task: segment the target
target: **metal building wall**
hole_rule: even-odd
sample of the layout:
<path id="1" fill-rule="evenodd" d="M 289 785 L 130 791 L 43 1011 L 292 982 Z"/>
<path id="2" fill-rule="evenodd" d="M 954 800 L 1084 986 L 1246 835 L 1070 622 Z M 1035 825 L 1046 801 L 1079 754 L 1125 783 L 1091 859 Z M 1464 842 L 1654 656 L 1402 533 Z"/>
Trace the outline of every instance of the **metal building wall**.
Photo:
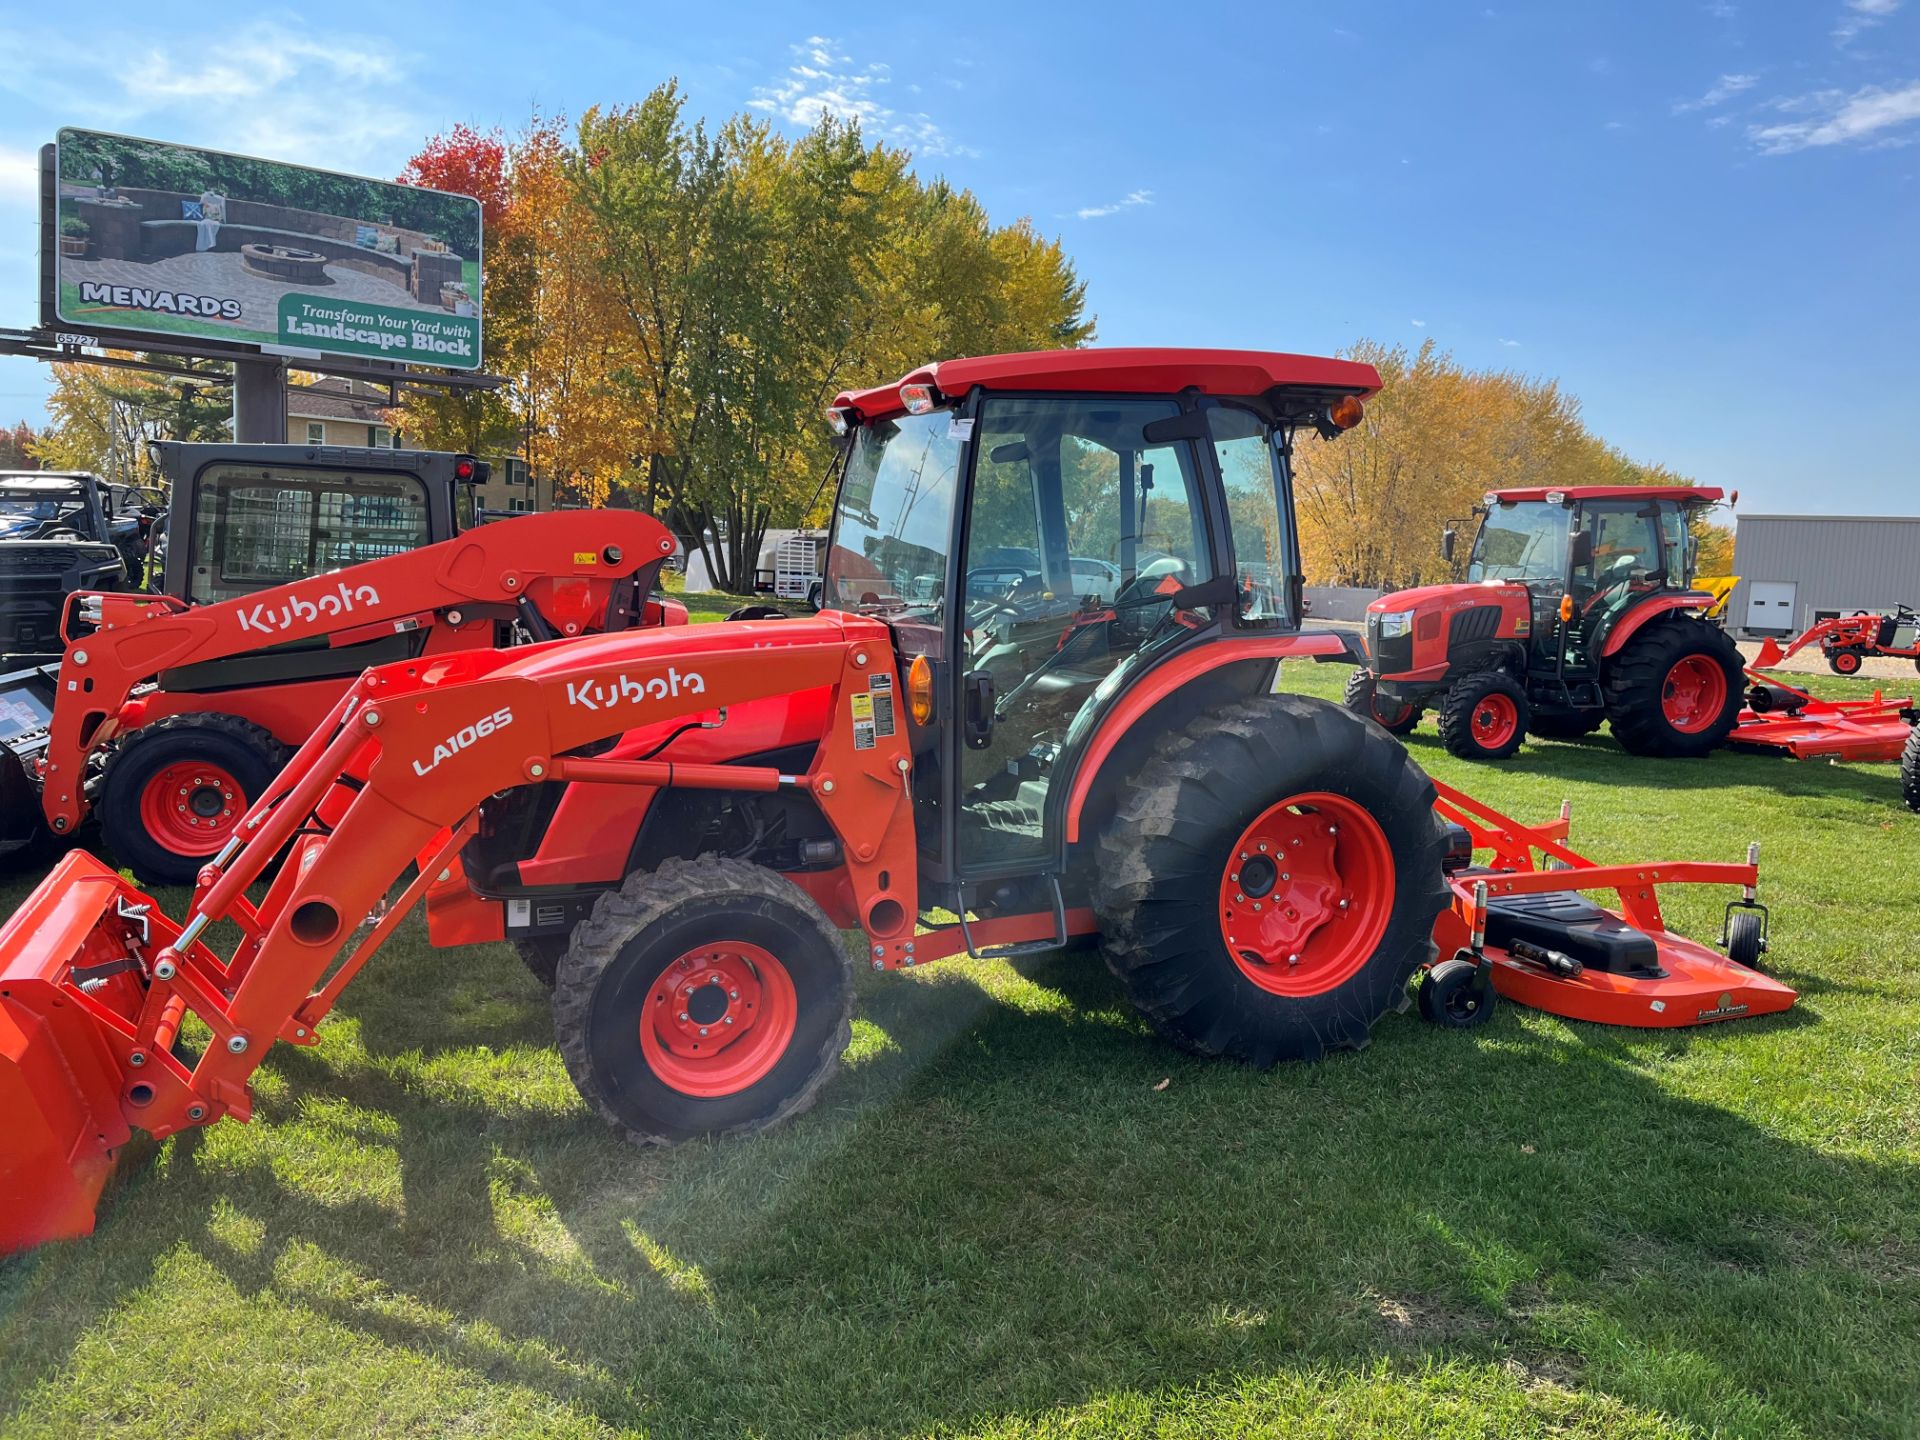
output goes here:
<path id="1" fill-rule="evenodd" d="M 1794 586 L 1794 632 L 1812 623 L 1815 612 L 1890 608 L 1900 601 L 1920 608 L 1920 517 L 1742 515 L 1738 519 L 1734 570 L 1741 579 L 1729 602 L 1728 628 L 1745 631 L 1750 587 L 1756 582 L 1792 582 Z"/>

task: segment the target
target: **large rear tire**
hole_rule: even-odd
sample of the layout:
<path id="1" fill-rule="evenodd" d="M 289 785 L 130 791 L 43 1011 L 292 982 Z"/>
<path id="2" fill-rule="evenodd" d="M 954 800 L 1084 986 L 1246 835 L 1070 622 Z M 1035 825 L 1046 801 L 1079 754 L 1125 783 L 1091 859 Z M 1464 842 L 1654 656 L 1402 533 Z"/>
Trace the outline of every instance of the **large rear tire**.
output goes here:
<path id="1" fill-rule="evenodd" d="M 1626 750 L 1642 756 L 1701 757 L 1720 747 L 1736 723 L 1743 701 L 1742 658 L 1734 641 L 1718 627 L 1692 619 L 1674 618 L 1653 621 L 1631 638 L 1622 652 L 1611 661 L 1604 677 L 1607 718 L 1614 735 Z"/>
<path id="2" fill-rule="evenodd" d="M 1379 1017 L 1406 1006 L 1408 977 L 1435 955 L 1431 929 L 1448 900 L 1441 867 L 1446 841 L 1433 812 L 1433 785 L 1402 747 L 1376 727 L 1327 702 L 1282 695 L 1252 699 L 1200 716 L 1165 739 L 1127 787 L 1100 841 L 1092 903 L 1100 922 L 1104 957 L 1137 1008 L 1163 1036 L 1194 1053 L 1230 1057 L 1261 1067 L 1365 1046 Z"/>
<path id="3" fill-rule="evenodd" d="M 119 741 L 107 761 L 96 808 L 104 840 L 115 858 L 146 884 L 187 886 L 232 836 L 246 812 L 282 767 L 287 752 L 267 730 L 232 715 L 205 713 L 170 717 L 145 726 Z"/>
<path id="4" fill-rule="evenodd" d="M 1441 739 L 1448 752 L 1461 759 L 1496 760 L 1510 757 L 1523 743 L 1531 721 L 1531 707 L 1523 686 L 1505 671 L 1487 670 L 1464 676 L 1449 689 L 1441 709 L 1439 725 Z"/>
<path id="5" fill-rule="evenodd" d="M 1920 812 L 1920 727 L 1916 727 L 1910 734 L 1902 753 L 1900 772 L 1903 797 L 1908 807 L 1915 812 Z"/>
<path id="6" fill-rule="evenodd" d="M 1378 696 L 1377 676 L 1362 666 L 1352 671 L 1347 680 L 1344 695 L 1345 706 L 1395 736 L 1405 736 L 1417 728 L 1424 712 L 1422 707 L 1406 701 L 1396 705 Z"/>
<path id="7" fill-rule="evenodd" d="M 709 856 L 664 862 L 653 872 L 637 872 L 597 901 L 590 916 L 576 927 L 559 969 L 552 1002 L 557 1043 L 572 1079 L 587 1102 L 637 1145 L 668 1145 L 703 1136 L 747 1133 L 767 1128 L 810 1106 L 830 1077 L 849 1041 L 853 994 L 851 963 L 838 935 L 814 901 L 779 874 L 748 862 Z"/>

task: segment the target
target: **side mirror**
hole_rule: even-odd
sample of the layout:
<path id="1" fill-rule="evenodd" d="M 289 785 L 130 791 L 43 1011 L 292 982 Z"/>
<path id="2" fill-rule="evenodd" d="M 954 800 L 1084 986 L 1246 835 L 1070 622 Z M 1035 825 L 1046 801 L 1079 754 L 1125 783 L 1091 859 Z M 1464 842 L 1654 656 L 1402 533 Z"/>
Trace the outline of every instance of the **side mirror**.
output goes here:
<path id="1" fill-rule="evenodd" d="M 1441 538 L 1441 550 L 1444 560 L 1451 564 L 1454 559 L 1457 541 L 1457 533 L 1453 528 L 1449 527 L 1443 530 Z"/>
<path id="2" fill-rule="evenodd" d="M 1577 570 L 1591 566 L 1593 555 L 1593 532 L 1582 530 L 1573 532 L 1570 541 L 1570 563 L 1572 568 Z"/>

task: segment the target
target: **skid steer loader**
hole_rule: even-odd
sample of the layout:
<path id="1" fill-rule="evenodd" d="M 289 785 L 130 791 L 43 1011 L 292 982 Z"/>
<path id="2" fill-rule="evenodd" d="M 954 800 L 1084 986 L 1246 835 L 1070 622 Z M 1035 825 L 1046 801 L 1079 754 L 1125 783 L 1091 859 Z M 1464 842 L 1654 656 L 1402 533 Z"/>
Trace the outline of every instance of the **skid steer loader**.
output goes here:
<path id="1" fill-rule="evenodd" d="M 0 1249 L 87 1232 L 112 1158 L 136 1126 L 158 1137 L 251 1112 L 250 1076 L 275 1040 L 301 1046 L 407 913 L 424 899 L 436 944 L 508 938 L 553 952 L 555 1038 L 580 1092 L 611 1124 L 642 1145 L 758 1130 L 804 1109 L 823 1088 L 848 1040 L 853 991 L 847 929 L 873 969 L 1054 948 L 1093 934 L 1132 1002 L 1176 1045 L 1261 1066 L 1365 1045 L 1463 903 L 1455 834 L 1436 819 L 1436 789 L 1393 737 L 1337 705 L 1278 692 L 1283 660 L 1356 661 L 1346 637 L 1301 629 L 1301 568 L 1292 520 L 1293 445 L 1352 427 L 1379 378 L 1366 364 L 1255 351 L 1098 350 L 957 359 L 836 400 L 830 418 L 845 446 L 821 611 L 811 617 L 643 630 L 406 659 L 371 668 L 338 699 L 206 868 L 180 921 L 87 854 L 70 853 L 0 933 Z M 1472 880 L 1476 898 L 1436 1020 L 1491 1003 L 1494 965 L 1563 945 L 1621 949 L 1623 923 L 1506 907 L 1500 936 L 1487 929 L 1505 894 L 1614 883 L 1619 871 L 1503 877 L 1532 863 L 1510 822 L 1467 837 L 1495 847 Z M 1752 885 L 1753 863 L 1694 877 Z M 226 954 L 212 947 L 216 921 L 239 933 Z M 289 853 L 261 897 L 248 890 Z M 184 1044 L 190 1015 L 208 1038 Z"/>
<path id="2" fill-rule="evenodd" d="M 660 523 L 637 511 L 557 512 L 472 528 L 470 494 L 479 461 L 431 453 L 169 443 L 158 448 L 172 487 L 176 539 L 160 594 L 81 592 L 68 596 L 60 623 L 61 657 L 0 679 L 0 851 L 25 845 L 41 828 L 64 837 L 97 812 L 108 850 L 146 883 L 186 885 L 225 842 L 279 765 L 363 669 L 382 662 L 685 618 L 684 607 L 647 594 L 675 542 Z"/>

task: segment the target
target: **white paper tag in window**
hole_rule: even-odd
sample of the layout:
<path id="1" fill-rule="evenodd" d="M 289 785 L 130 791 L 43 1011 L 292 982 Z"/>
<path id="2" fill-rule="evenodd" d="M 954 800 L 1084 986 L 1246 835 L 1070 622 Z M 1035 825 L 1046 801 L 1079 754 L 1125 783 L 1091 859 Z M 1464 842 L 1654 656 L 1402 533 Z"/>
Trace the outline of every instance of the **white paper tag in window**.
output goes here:
<path id="1" fill-rule="evenodd" d="M 970 440 L 973 429 L 974 422 L 972 418 L 961 418 L 956 416 L 950 419 L 948 438 L 963 442 Z"/>

